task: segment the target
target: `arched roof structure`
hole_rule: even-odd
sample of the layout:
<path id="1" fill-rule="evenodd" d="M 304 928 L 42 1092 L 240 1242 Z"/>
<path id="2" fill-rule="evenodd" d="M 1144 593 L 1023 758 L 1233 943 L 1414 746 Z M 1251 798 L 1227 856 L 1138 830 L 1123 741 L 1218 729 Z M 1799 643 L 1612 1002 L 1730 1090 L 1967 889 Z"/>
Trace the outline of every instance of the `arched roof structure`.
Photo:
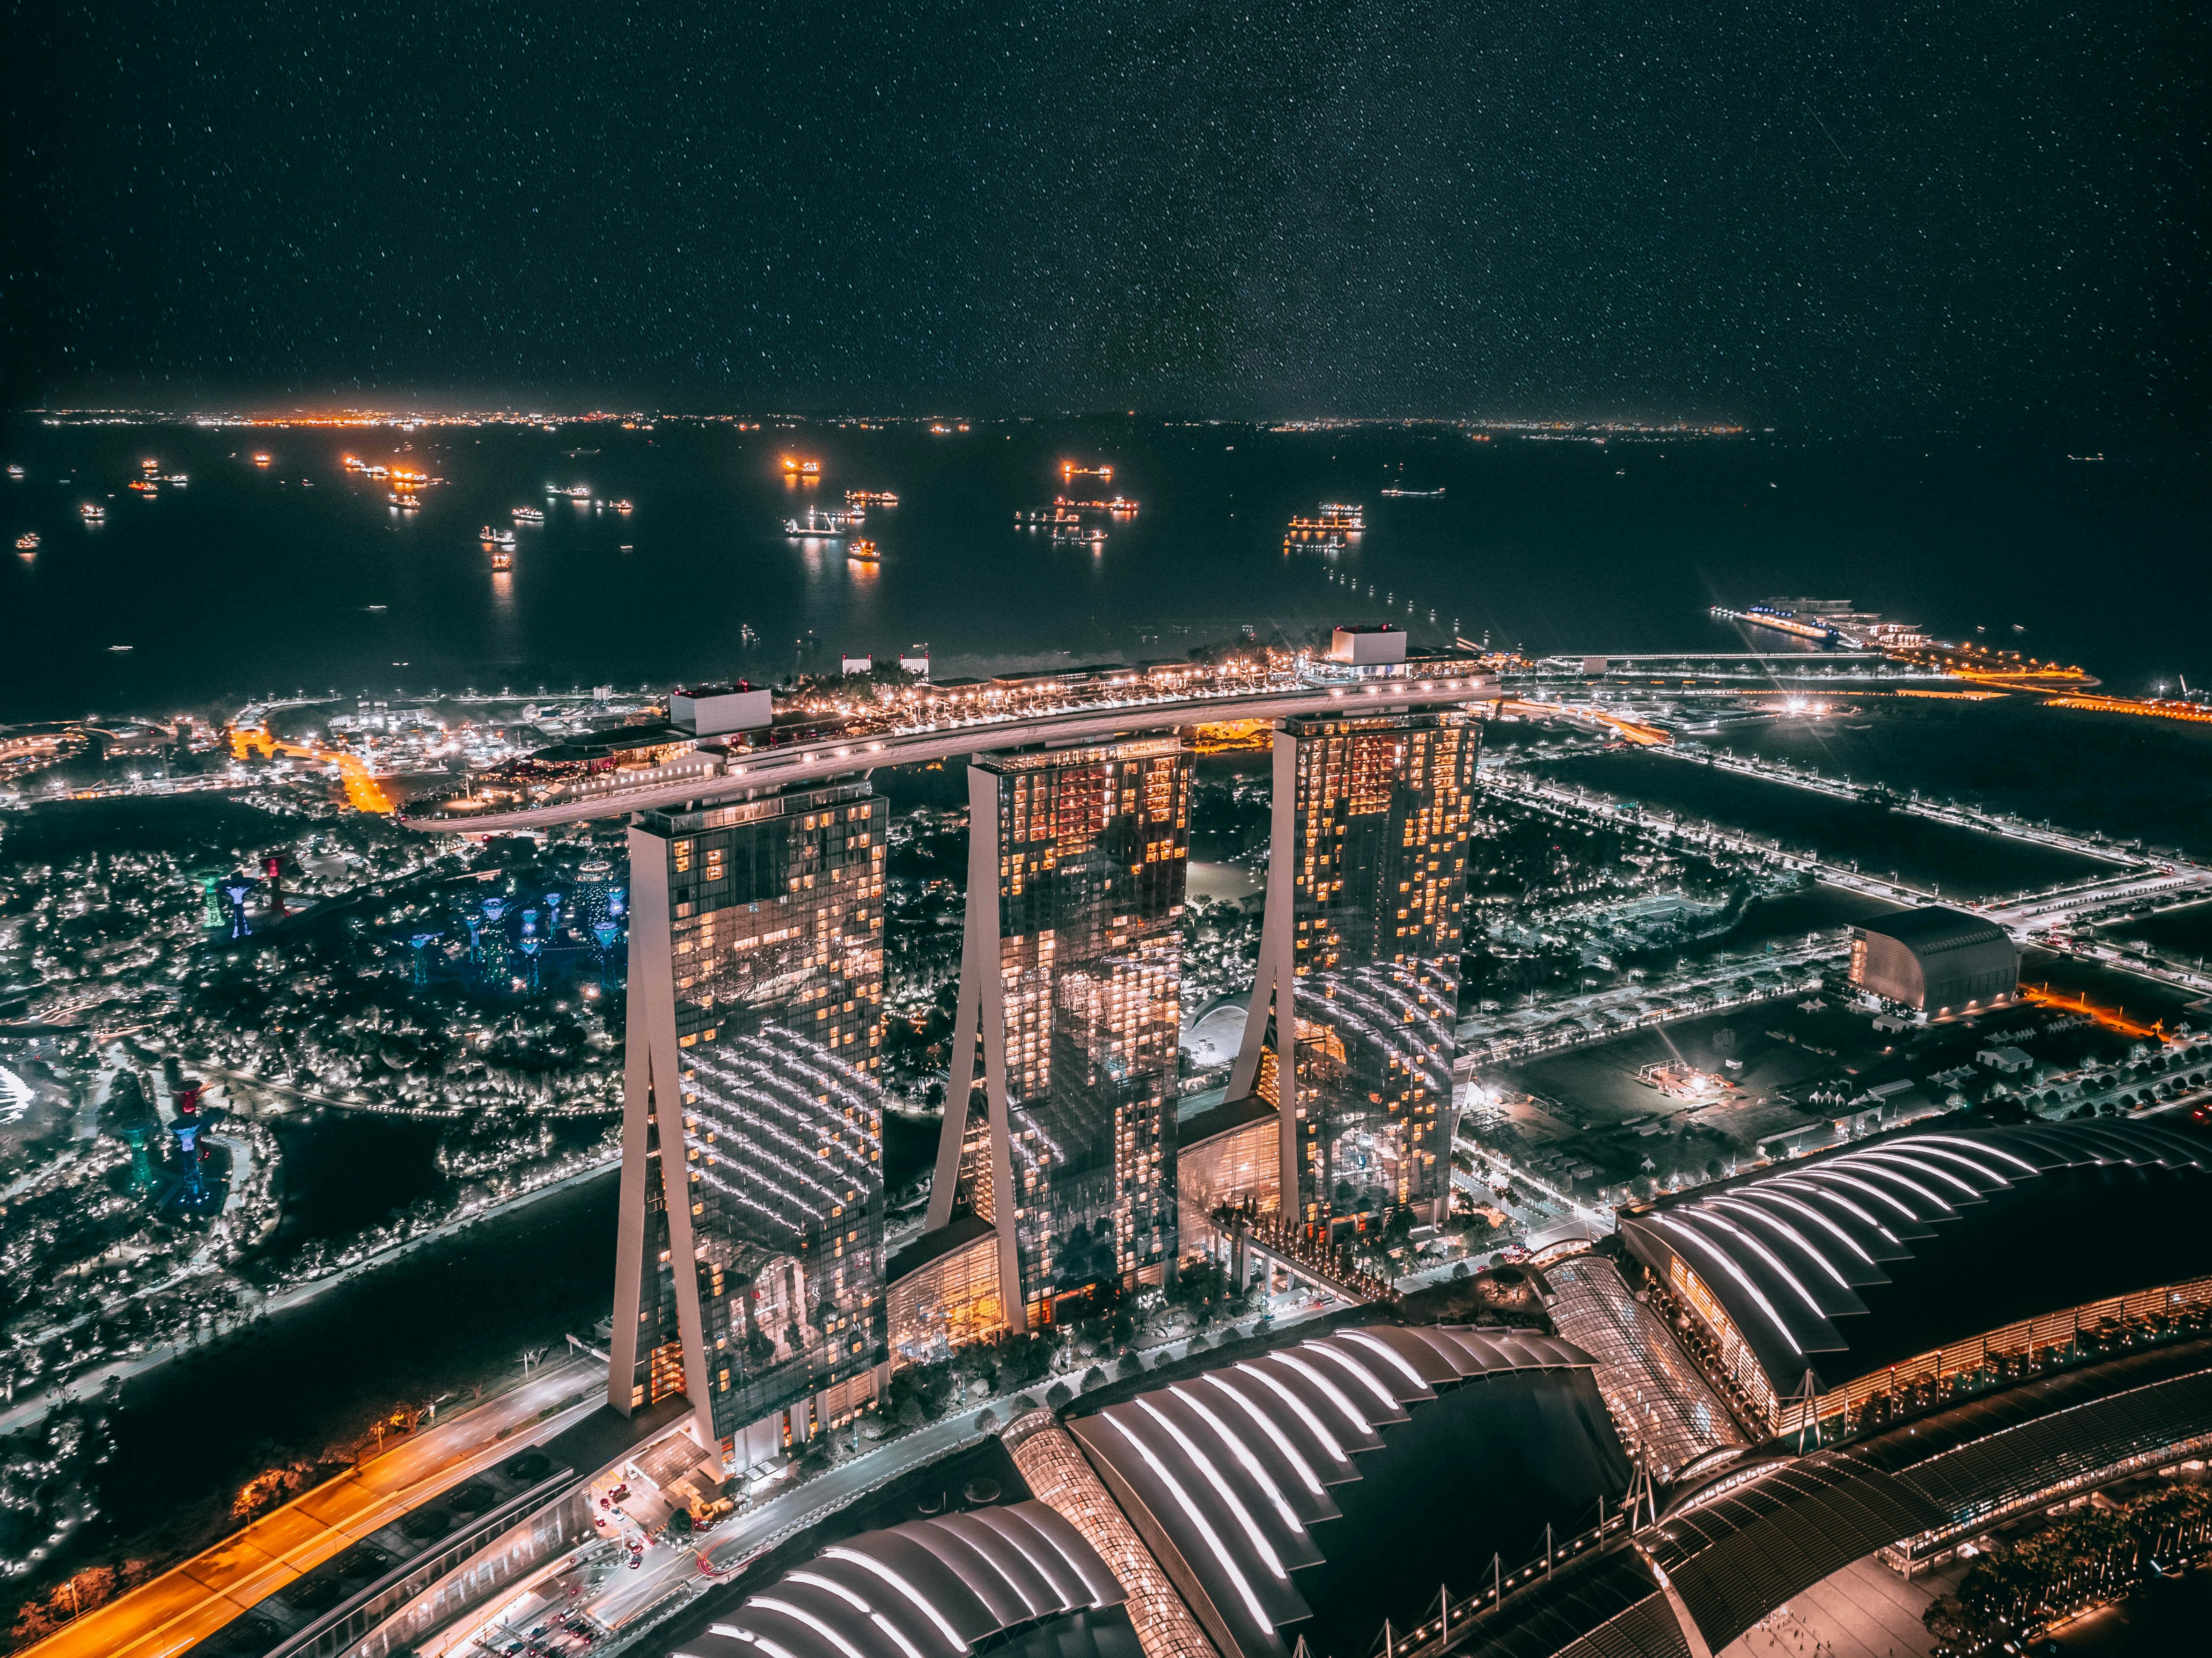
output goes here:
<path id="1" fill-rule="evenodd" d="M 680 1647 L 678 1658 L 961 1658 L 1011 1631 L 1121 1604 L 1122 1588 L 1096 1552 L 1067 1520 L 1042 1501 L 1030 1501 L 947 1515 L 862 1534 L 830 1546 Z"/>
<path id="2" fill-rule="evenodd" d="M 2085 1121 L 1908 1133 L 1868 1142 L 1623 1212 L 1620 1229 L 1632 1253 L 1664 1277 L 1674 1258 L 1692 1269 L 1757 1357 L 1778 1397 L 1796 1393 L 1808 1370 L 1827 1388 L 1929 1349 L 2026 1317 L 2212 1271 L 2212 1229 L 2202 1225 L 2203 1206 L 2212 1198 L 2212 1145 L 2198 1135 L 2142 1121 Z"/>
<path id="3" fill-rule="evenodd" d="M 1574 1418 L 1570 1436 L 1540 1449 L 1565 1463 L 1599 1448 L 1592 1466 L 1603 1466 L 1600 1489 L 1617 1491 L 1627 1469 L 1588 1374 L 1595 1361 L 1559 1338 L 1526 1331 L 1384 1325 L 1355 1326 L 1254 1355 L 1108 1406 L 1067 1424 L 1125 1511 L 1227 1658 L 1279 1655 L 1289 1649 L 1280 1631 L 1316 1616 L 1293 1573 L 1327 1566 L 1329 1552 L 1314 1530 L 1322 1522 L 1342 1517 L 1354 1505 L 1349 1490 L 1364 1479 L 1363 1458 L 1385 1462 L 1387 1442 L 1402 1433 L 1413 1413 L 1466 1382 L 1540 1372 L 1557 1374 L 1561 1390 L 1577 1387 L 1589 1394 L 1586 1418 Z M 1443 1461 L 1450 1448 L 1441 1442 L 1425 1455 L 1437 1461 L 1430 1471 L 1438 1482 L 1468 1480 L 1475 1473 Z M 1349 1529 L 1323 1533 L 1342 1554 L 1354 1533 L 1372 1529 L 1373 1515 Z M 1358 1544 L 1388 1547 L 1389 1540 L 1359 1535 Z M 1360 1609 L 1380 1622 L 1378 1604 Z M 1545 1516 L 1527 1521 L 1540 1535 Z"/>

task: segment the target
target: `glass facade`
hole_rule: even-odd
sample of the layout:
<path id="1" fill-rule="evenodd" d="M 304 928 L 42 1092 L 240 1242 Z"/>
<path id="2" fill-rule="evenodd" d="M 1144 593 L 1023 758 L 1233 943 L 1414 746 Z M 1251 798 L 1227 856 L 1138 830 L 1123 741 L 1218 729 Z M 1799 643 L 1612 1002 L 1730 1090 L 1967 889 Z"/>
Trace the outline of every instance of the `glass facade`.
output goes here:
<path id="1" fill-rule="evenodd" d="M 1480 726 L 1463 712 L 1286 720 L 1280 729 L 1294 745 L 1291 801 L 1277 803 L 1273 857 L 1291 859 L 1296 1212 L 1308 1225 L 1386 1212 L 1401 1205 L 1431 1211 L 1448 1192 L 1451 1092 L 1465 902 L 1465 870 Z M 1273 1067 L 1262 1066 L 1261 1091 L 1279 1085 Z M 1282 1064 L 1280 1043 L 1269 1042 L 1270 1057 Z"/>
<path id="2" fill-rule="evenodd" d="M 1271 1216 L 1279 1210 L 1279 1138 L 1277 1120 L 1272 1114 L 1255 1116 L 1236 1127 L 1205 1135 L 1202 1121 L 1183 1124 L 1177 1149 L 1180 1248 L 1186 1259 L 1216 1248 L 1215 1212 L 1224 1205 L 1249 1206 L 1255 1214 Z"/>
<path id="3" fill-rule="evenodd" d="M 999 996 L 1001 999 L 1012 1193 L 989 1194 L 993 1208 L 1012 1207 L 1021 1294 L 1031 1327 L 1053 1320 L 1058 1299 L 1100 1285 L 1157 1282 L 1176 1258 L 1176 1103 L 1178 1074 L 1182 924 L 1187 870 L 1189 756 L 1176 738 L 1166 738 L 988 759 L 976 768 L 995 780 L 999 890 Z"/>
<path id="4" fill-rule="evenodd" d="M 653 1177 L 646 1182 L 635 1400 L 707 1391 L 714 1435 L 728 1449 L 743 1436 L 746 1461 L 767 1447 L 744 1431 L 778 1411 L 792 1414 L 770 1441 L 806 1436 L 813 1400 L 871 1396 L 850 1385 L 887 1357 L 883 1247 L 881 1038 L 885 804 L 862 784 L 843 784 L 690 814 L 647 814 L 632 835 L 636 919 L 668 953 L 664 974 L 632 975 L 630 1033 L 651 1054 L 644 1146 Z M 652 854 L 664 865 L 666 929 L 647 928 L 638 862 Z M 671 1214 L 668 1170 L 678 1157 L 684 1172 L 681 1212 Z M 684 1328 L 696 1311 L 701 1351 L 684 1351 Z M 656 982 L 673 1006 L 653 1007 Z"/>
<path id="5" fill-rule="evenodd" d="M 903 1272 L 890 1284 L 890 1339 L 894 1363 L 902 1365 L 941 1360 L 953 1349 L 1002 1328 L 1006 1319 L 999 1284 L 997 1241 L 990 1230 L 967 1236 L 924 1263 Z"/>

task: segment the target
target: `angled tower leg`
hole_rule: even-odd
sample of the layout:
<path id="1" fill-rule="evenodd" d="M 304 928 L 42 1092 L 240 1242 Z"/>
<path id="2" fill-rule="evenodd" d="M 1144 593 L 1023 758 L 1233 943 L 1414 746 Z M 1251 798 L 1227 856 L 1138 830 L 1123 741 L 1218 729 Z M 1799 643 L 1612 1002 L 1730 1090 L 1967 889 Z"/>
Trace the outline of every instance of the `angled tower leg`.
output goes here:
<path id="1" fill-rule="evenodd" d="M 1004 978 L 1000 960 L 1000 865 L 1002 857 L 999 775 L 971 765 L 969 769 L 970 816 L 969 908 L 970 927 L 963 950 L 963 975 L 968 959 L 975 959 L 989 1133 L 989 1153 L 1001 1297 L 1009 1328 L 1020 1333 L 1028 1327 L 1025 1286 L 1022 1284 L 1016 1227 L 1019 1194 L 1012 1181 Z"/>
<path id="2" fill-rule="evenodd" d="M 658 1257 L 665 1229 L 655 1224 L 659 1180 L 653 1141 L 652 1045 L 647 1009 L 656 999 L 653 987 L 669 981 L 672 974 L 664 875 L 658 849 L 648 847 L 641 856 L 633 846 L 626 1022 L 624 1109 L 618 1206 L 615 1291 L 610 1345 L 609 1403 L 627 1416 L 639 1401 L 640 1325 L 658 1309 Z"/>
<path id="3" fill-rule="evenodd" d="M 683 1096 L 673 1009 L 673 957 L 665 843 L 633 831 L 623 1164 L 619 1197 L 616 1295 L 610 1353 L 609 1402 L 628 1415 L 642 1388 L 650 1391 L 651 1347 L 641 1372 L 640 1337 L 649 1325 L 655 1348 L 674 1335 L 682 1340 L 686 1396 L 693 1404 L 696 1434 L 703 1448 L 715 1448 L 693 1239 L 688 1177 L 682 1156 Z M 672 1271 L 663 1284 L 661 1252 L 667 1252 Z M 666 1329 L 672 1299 L 676 1330 Z"/>
<path id="4" fill-rule="evenodd" d="M 931 1230 L 949 1223 L 972 1117 L 975 1065 L 980 1036 L 986 1100 L 990 1220 L 997 1232 L 1000 1293 L 1008 1325 L 1018 1331 L 1027 1327 L 1016 1238 L 1016 1193 L 1012 1176 L 1010 1114 L 1007 1088 L 1004 987 L 1000 970 L 1000 865 L 999 780 L 994 774 L 971 767 L 969 872 L 962 959 L 945 1108 L 927 1218 Z"/>
<path id="5" fill-rule="evenodd" d="M 1279 1128 L 1278 1212 L 1288 1225 L 1302 1221 L 1296 1072 L 1295 949 L 1295 877 L 1300 849 L 1297 799 L 1297 744 L 1292 736 L 1279 730 L 1274 735 L 1270 853 L 1261 947 L 1252 1003 L 1228 1090 L 1230 1099 L 1249 1096 L 1257 1082 L 1262 1049 L 1273 1046 Z"/>
<path id="6" fill-rule="evenodd" d="M 981 953 L 975 944 L 976 901 L 973 893 L 971 886 L 961 962 L 950 1064 L 945 1096 L 945 1108 L 926 1224 L 931 1231 L 947 1224 L 951 1218 L 963 1154 L 972 1121 L 975 1070 L 981 1014 Z"/>

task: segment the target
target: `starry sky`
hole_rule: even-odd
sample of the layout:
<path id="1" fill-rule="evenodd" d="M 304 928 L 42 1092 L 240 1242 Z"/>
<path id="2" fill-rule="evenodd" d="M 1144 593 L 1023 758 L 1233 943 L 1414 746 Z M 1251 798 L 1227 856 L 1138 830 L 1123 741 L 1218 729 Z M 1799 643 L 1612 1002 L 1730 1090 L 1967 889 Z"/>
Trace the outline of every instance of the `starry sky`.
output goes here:
<path id="1" fill-rule="evenodd" d="M 2195 422 L 2204 404 L 2207 58 L 2192 8 L 2165 4 L 1935 3 L 1248 3 L 1221 0 L 862 6 L 549 0 L 15 3 L 8 16 L 3 388 L 9 402 L 133 396 L 170 408 L 231 399 L 602 402 L 638 407 L 987 413 L 1133 406 L 1213 415 L 1673 416 L 1876 425 L 1917 421 Z"/>

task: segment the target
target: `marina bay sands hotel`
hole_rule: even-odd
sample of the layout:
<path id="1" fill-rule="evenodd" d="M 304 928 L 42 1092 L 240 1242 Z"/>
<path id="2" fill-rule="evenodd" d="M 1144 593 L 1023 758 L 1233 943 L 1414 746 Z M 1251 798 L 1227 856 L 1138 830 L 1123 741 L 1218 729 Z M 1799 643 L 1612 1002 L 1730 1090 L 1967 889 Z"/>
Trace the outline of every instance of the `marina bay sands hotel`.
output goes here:
<path id="1" fill-rule="evenodd" d="M 1329 657 L 1335 690 L 1273 720 L 1273 818 L 1261 957 L 1243 1048 L 1222 1102 L 1178 1122 L 1182 957 L 1193 758 L 1186 732 L 1206 708 L 1131 708 L 1124 728 L 971 756 L 966 923 L 946 1108 L 925 1233 L 886 1260 L 882 1142 L 887 804 L 860 770 L 757 786 L 632 817 L 628 1065 L 611 1401 L 627 1412 L 683 1394 L 702 1444 L 741 1470 L 848 1421 L 876 1398 L 893 1366 L 997 1331 L 1040 1329 L 1141 1286 L 1166 1284 L 1224 1202 L 1281 1217 L 1324 1244 L 1405 1212 L 1437 1218 L 1449 1195 L 1455 1027 L 1480 704 L 1498 693 L 1470 671 L 1449 681 L 1406 659 L 1403 633 L 1340 629 Z"/>

